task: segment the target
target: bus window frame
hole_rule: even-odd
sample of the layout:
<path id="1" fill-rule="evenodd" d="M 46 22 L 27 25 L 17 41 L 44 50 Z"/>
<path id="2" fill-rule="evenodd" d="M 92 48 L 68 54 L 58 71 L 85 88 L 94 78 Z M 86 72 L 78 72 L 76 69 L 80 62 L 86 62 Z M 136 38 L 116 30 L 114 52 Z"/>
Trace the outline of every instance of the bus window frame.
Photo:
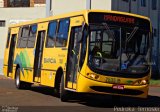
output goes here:
<path id="1" fill-rule="evenodd" d="M 56 39 L 55 43 L 55 47 L 61 48 L 62 47 L 67 47 L 67 44 L 69 36 L 70 26 L 71 28 L 70 23 L 70 18 L 61 18 L 63 19 L 59 19 L 57 28 L 56 37 L 55 41 Z M 61 21 L 65 21 L 63 20 L 69 20 L 68 27 L 68 32 L 66 38 L 66 42 L 64 46 L 63 45 L 61 46 L 57 45 L 57 42 L 59 38 L 58 34 L 59 36 L 60 23 Z M 63 39 L 63 38 L 62 37 L 62 39 Z M 64 37 L 64 39 L 65 39 L 65 38 Z"/>
<path id="2" fill-rule="evenodd" d="M 34 48 L 35 46 L 37 35 L 38 28 L 38 24 L 37 24 L 33 24 L 29 25 L 29 31 L 28 35 L 27 46 L 25 47 L 30 48 Z M 28 47 L 29 38 L 33 38 L 34 37 L 33 36 L 30 36 L 31 27 L 33 26 L 36 25 L 37 29 L 36 27 L 36 31 L 35 35 L 34 39 L 35 38 L 33 47 Z"/>
<path id="3" fill-rule="evenodd" d="M 51 20 L 53 21 L 49 21 L 48 28 L 47 29 L 47 33 L 45 45 L 45 48 L 54 48 L 56 44 L 57 33 L 59 22 L 56 20 Z M 53 40 L 54 44 L 53 46 L 48 46 L 48 42 L 49 38 L 48 40 L 49 36 L 49 27 L 50 23 L 56 23 L 56 26 L 55 31 L 53 36 Z"/>
<path id="4" fill-rule="evenodd" d="M 19 28 L 19 29 L 17 43 L 16 48 L 27 48 L 28 39 L 29 37 L 30 25 L 26 25 Z M 25 38 L 23 37 L 22 36 L 23 32 L 23 28 L 28 27 L 29 28 L 28 35 L 27 33 L 28 37 L 24 37 L 27 38 L 25 47 L 21 47 L 20 44 L 21 46 L 21 38 Z"/>

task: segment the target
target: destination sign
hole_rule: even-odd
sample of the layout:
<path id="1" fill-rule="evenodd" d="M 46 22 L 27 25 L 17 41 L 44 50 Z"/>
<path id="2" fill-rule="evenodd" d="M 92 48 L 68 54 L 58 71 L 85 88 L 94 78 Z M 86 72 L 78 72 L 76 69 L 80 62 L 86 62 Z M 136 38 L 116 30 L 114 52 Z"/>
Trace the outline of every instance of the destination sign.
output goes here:
<path id="1" fill-rule="evenodd" d="M 108 15 L 104 15 L 104 20 L 109 21 L 119 22 L 124 23 L 135 24 L 135 18 L 128 17 L 118 16 Z"/>
<path id="2" fill-rule="evenodd" d="M 89 20 L 89 24 L 96 24 L 107 23 L 109 25 L 113 26 L 128 27 L 132 27 L 130 28 L 137 26 L 135 27 L 139 27 L 139 29 L 150 30 L 150 24 L 149 20 L 133 16 L 129 15 L 120 14 L 114 13 L 103 13 L 95 12 L 91 12 L 88 14 Z"/>

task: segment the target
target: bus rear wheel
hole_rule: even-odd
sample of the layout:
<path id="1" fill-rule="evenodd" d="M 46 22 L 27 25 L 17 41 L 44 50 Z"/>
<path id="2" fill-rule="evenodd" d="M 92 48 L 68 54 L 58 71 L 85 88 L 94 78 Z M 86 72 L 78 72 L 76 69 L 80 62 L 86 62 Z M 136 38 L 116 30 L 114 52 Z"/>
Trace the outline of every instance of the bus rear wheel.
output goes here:
<path id="1" fill-rule="evenodd" d="M 61 79 L 60 86 L 60 98 L 62 102 L 67 102 L 69 100 L 70 96 L 69 91 L 65 90 L 64 80 L 64 76 L 63 74 Z"/>
<path id="2" fill-rule="evenodd" d="M 20 80 L 20 69 L 19 67 L 16 71 L 16 72 L 15 76 L 16 74 L 15 80 L 15 84 L 17 89 L 29 89 L 30 88 L 32 84 L 30 83 L 24 82 Z"/>

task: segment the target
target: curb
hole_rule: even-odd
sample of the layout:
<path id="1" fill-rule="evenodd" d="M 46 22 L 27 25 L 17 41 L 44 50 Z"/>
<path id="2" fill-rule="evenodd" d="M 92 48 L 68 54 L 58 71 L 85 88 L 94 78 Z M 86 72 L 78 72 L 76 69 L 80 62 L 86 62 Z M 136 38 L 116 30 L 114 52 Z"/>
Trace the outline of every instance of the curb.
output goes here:
<path id="1" fill-rule="evenodd" d="M 160 87 L 160 85 L 149 85 L 149 87 Z"/>
<path id="2" fill-rule="evenodd" d="M 0 76 L 0 80 L 11 80 L 11 78 L 3 76 Z"/>

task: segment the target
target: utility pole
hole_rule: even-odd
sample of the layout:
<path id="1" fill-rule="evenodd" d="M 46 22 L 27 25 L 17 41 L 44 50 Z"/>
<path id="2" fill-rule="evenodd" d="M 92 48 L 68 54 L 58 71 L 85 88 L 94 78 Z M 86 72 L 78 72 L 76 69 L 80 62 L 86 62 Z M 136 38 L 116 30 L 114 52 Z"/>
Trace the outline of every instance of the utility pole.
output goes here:
<path id="1" fill-rule="evenodd" d="M 160 1 L 158 0 L 157 0 L 158 4 L 157 6 L 158 14 L 158 22 L 157 20 L 158 26 L 158 27 L 157 31 L 158 29 L 157 34 L 157 39 L 158 37 L 157 46 L 157 60 L 158 74 L 158 78 L 160 78 L 160 74 L 159 71 L 160 67 L 160 63 L 159 59 L 160 59 L 159 55 L 160 53 L 160 49 L 159 51 L 160 45 L 159 46 L 160 41 L 159 43 L 160 39 L 159 40 L 160 36 Z"/>
<path id="2" fill-rule="evenodd" d="M 50 6 L 51 5 L 50 0 L 46 0 L 46 17 L 49 17 L 50 15 L 50 9 L 51 11 Z"/>
<path id="3" fill-rule="evenodd" d="M 89 10 L 91 9 L 91 0 L 86 0 L 86 9 Z"/>
<path id="4" fill-rule="evenodd" d="M 131 13 L 131 0 L 129 0 L 129 13 Z"/>

